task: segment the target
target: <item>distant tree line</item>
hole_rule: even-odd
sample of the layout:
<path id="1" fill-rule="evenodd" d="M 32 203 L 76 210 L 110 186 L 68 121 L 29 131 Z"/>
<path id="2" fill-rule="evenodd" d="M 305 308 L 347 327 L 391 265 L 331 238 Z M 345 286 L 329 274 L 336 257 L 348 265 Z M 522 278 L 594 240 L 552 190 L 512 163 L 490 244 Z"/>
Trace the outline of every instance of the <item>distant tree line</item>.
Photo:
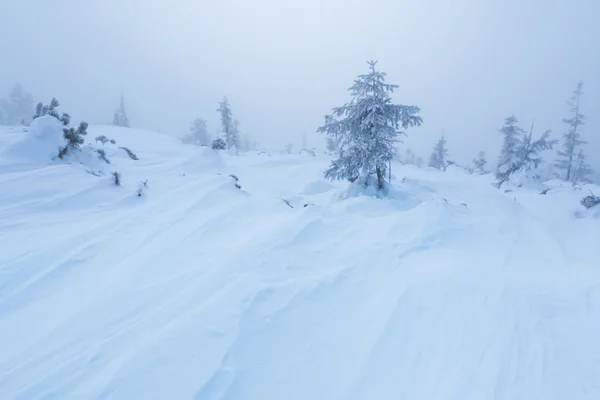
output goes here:
<path id="1" fill-rule="evenodd" d="M 360 75 L 349 89 L 352 100 L 341 107 L 333 108 L 332 114 L 325 117 L 325 123 L 316 130 L 326 135 L 326 149 L 335 157 L 325 174 L 326 179 L 346 179 L 353 182 L 359 180 L 368 185 L 373 184 L 381 191 L 391 178 L 391 160 L 399 160 L 405 164 L 424 165 L 423 160 L 408 149 L 401 155 L 397 153 L 397 147 L 408 128 L 420 126 L 423 122 L 419 114 L 420 108 L 413 105 L 394 104 L 390 96 L 398 86 L 386 82 L 386 73 L 377 70 L 375 61 L 370 61 L 368 73 Z M 566 127 L 559 140 L 552 138 L 549 129 L 537 135 L 533 123 L 528 131 L 523 129 L 518 118 L 514 114 L 506 117 L 503 125 L 499 130 L 503 140 L 498 159 L 494 166 L 487 159 L 485 153 L 481 151 L 465 169 L 473 173 L 494 173 L 498 187 L 518 176 L 533 180 L 541 179 L 541 166 L 548 163 L 542 155 L 560 146 L 553 164 L 557 176 L 572 184 L 590 181 L 593 173 L 588 160 L 583 136 L 586 118 L 580 111 L 584 85 L 580 81 L 568 101 L 568 115 L 562 120 Z M 209 146 L 217 150 L 227 150 L 235 152 L 257 149 L 257 144 L 247 135 L 241 135 L 239 120 L 235 118 L 228 98 L 224 97 L 218 104 L 217 110 L 221 125 L 214 136 L 209 134 L 206 120 L 202 118 L 193 119 L 188 134 L 182 139 L 186 143 L 198 146 Z M 0 98 L 0 125 L 29 125 L 34 117 L 55 112 L 52 101 L 48 106 L 40 105 L 35 110 L 33 96 L 18 83 L 11 89 L 6 98 Z M 448 143 L 446 135 L 442 134 L 431 152 L 427 165 L 432 168 L 443 170 L 456 163 L 448 159 Z M 131 127 L 123 94 L 113 116 L 113 125 L 123 127 Z M 302 148 L 307 151 L 306 134 L 304 134 Z M 287 144 L 284 151 L 291 153 L 293 145 Z"/>

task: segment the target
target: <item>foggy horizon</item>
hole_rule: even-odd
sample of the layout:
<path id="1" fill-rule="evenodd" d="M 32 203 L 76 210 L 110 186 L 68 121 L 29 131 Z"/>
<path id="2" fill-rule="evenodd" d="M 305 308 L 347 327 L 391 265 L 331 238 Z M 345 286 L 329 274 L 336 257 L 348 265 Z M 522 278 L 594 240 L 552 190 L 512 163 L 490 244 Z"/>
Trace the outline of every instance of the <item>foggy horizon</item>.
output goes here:
<path id="1" fill-rule="evenodd" d="M 590 0 L 545 2 L 509 0 L 497 5 L 474 0 L 464 0 L 450 4 L 441 0 L 409 1 L 375 0 L 320 1 L 232 0 L 208 4 L 202 1 L 175 0 L 81 2 L 74 0 L 57 0 L 52 3 L 39 0 L 9 0 L 0 5 L 1 64 L 0 97 L 4 98 L 15 83 L 19 83 L 39 101 L 46 103 L 54 96 L 61 102 L 61 111 L 69 112 L 74 120 L 85 120 L 92 124 L 109 124 L 122 93 L 132 126 L 182 137 L 196 117 L 207 120 L 211 135 L 218 129 L 217 102 L 227 96 L 241 133 L 257 140 L 262 146 L 281 148 L 290 141 L 298 149 L 305 131 L 311 147 L 324 148 L 325 137 L 315 132 L 331 109 L 350 100 L 348 89 L 358 75 L 368 71 L 367 60 L 378 60 L 378 69 L 387 73 L 387 82 L 400 85 L 393 97 L 397 103 L 420 106 L 423 127 L 409 129 L 399 152 L 409 148 L 425 159 L 443 130 L 448 141 L 449 159 L 466 164 L 482 149 L 491 161 L 497 155 L 502 140 L 498 131 L 507 115 L 516 114 L 525 130 L 535 121 L 534 136 L 548 129 L 557 140 L 567 127 L 560 121 L 570 115 L 566 102 L 580 80 L 584 82 L 581 112 L 588 117 L 582 131 L 590 164 L 599 171 L 600 161 L 592 156 L 600 151 L 600 77 L 600 58 L 593 45 L 600 42 L 600 28 L 596 21 L 600 5 Z"/>

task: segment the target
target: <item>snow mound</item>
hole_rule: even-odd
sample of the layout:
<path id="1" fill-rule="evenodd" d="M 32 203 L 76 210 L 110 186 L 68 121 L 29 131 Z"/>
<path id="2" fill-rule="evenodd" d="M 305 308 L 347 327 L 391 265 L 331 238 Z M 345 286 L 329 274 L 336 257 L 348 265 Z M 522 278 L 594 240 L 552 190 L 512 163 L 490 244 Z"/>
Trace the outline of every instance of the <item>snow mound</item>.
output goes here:
<path id="1" fill-rule="evenodd" d="M 411 208 L 424 201 L 435 197 L 435 190 L 430 187 L 427 183 L 417 180 L 403 179 L 402 181 L 391 184 L 386 184 L 383 190 L 378 191 L 376 187 L 376 180 L 372 179 L 367 185 L 364 181 L 356 181 L 349 185 L 348 188 L 340 192 L 338 198 L 344 200 L 364 196 L 393 201 L 397 203 L 404 203 L 407 207 Z"/>
<path id="2" fill-rule="evenodd" d="M 47 163 L 57 157 L 60 148 L 65 146 L 66 142 L 64 138 L 62 129 L 63 125 L 57 118 L 46 115 L 33 120 L 29 128 L 18 141 L 14 143 L 5 150 L 4 156 L 10 159 L 38 163 Z"/>
<path id="3" fill-rule="evenodd" d="M 202 146 L 198 147 L 194 147 L 193 151 L 185 161 L 181 165 L 182 169 L 187 173 L 196 173 L 219 172 L 223 169 L 224 165 L 223 158 L 219 152 L 207 146 Z"/>
<path id="4" fill-rule="evenodd" d="M 322 180 L 318 180 L 312 182 L 305 186 L 303 190 L 302 189 L 302 194 L 309 196 L 325 193 L 336 188 L 329 182 Z"/>

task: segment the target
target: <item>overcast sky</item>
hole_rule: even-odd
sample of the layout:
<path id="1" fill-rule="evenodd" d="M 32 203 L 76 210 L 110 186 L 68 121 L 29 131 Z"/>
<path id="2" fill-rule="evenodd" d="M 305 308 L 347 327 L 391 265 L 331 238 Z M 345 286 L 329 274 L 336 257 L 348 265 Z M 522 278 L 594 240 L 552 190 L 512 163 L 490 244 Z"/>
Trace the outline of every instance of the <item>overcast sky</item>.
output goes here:
<path id="1" fill-rule="evenodd" d="M 0 0 L 0 91 L 3 97 L 15 82 L 20 82 L 39 100 L 47 101 L 55 95 L 75 119 L 85 119 L 92 123 L 108 123 L 123 91 L 132 125 L 181 136 L 195 117 L 207 118 L 212 134 L 218 127 L 217 101 L 228 95 L 242 132 L 256 137 L 264 145 L 281 146 L 290 141 L 298 145 L 305 131 L 312 146 L 321 146 L 324 139 L 314 132 L 330 109 L 349 100 L 347 89 L 357 74 L 367 72 L 367 59 L 379 60 L 379 68 L 388 73 L 389 82 L 401 85 L 393 98 L 399 103 L 421 106 L 424 126 L 410 131 L 406 144 L 426 158 L 443 129 L 447 135 L 450 157 L 462 162 L 471 160 L 481 148 L 495 156 L 501 139 L 497 132 L 506 116 L 514 112 L 527 128 L 534 119 L 537 133 L 550 128 L 557 137 L 564 129 L 561 120 L 568 112 L 566 101 L 580 79 L 585 83 L 581 109 L 589 118 L 582 135 L 591 142 L 587 154 L 596 155 L 595 168 L 600 169 L 600 25 L 600 0 L 214 0 Z"/>

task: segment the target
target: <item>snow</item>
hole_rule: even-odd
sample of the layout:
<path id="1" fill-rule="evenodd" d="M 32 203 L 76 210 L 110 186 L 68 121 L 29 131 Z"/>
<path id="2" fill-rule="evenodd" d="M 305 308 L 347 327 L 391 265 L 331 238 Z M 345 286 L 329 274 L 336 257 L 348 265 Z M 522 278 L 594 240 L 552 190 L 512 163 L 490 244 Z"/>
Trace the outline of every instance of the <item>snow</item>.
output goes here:
<path id="1" fill-rule="evenodd" d="M 3 157 L 12 158 L 16 160 L 38 163 L 47 163 L 56 158 L 61 147 L 65 147 L 65 142 L 62 129 L 63 125 L 57 118 L 47 115 L 42 117 L 35 119 L 27 131 L 22 133 L 18 139 L 7 149 L 1 153 Z"/>
<path id="2" fill-rule="evenodd" d="M 117 141 L 104 147 L 111 163 L 98 177 L 79 163 L 58 163 L 35 156 L 41 162 L 22 164 L 19 144 L 33 133 L 13 129 L 0 132 L 0 399 L 263 399 L 545 399 L 600 399 L 600 247 L 600 219 L 578 203 L 591 190 L 600 193 L 598 186 L 575 188 L 551 181 L 544 196 L 538 189 L 518 188 L 506 193 L 491 186 L 492 176 L 471 175 L 457 168 L 443 172 L 393 164 L 394 183 L 386 199 L 363 195 L 345 182 L 324 182 L 322 173 L 330 164 L 328 156 L 229 154 L 185 145 L 171 137 L 141 130 L 90 126 L 87 142 L 102 134 Z M 114 169 L 122 173 L 123 186 L 113 186 L 110 174 Z M 135 195 L 141 181 L 149 180 L 144 197 Z M 126 146 L 139 155 L 137 162 L 117 147 Z M 236 188 L 230 174 L 238 176 L 242 189 Z"/>

